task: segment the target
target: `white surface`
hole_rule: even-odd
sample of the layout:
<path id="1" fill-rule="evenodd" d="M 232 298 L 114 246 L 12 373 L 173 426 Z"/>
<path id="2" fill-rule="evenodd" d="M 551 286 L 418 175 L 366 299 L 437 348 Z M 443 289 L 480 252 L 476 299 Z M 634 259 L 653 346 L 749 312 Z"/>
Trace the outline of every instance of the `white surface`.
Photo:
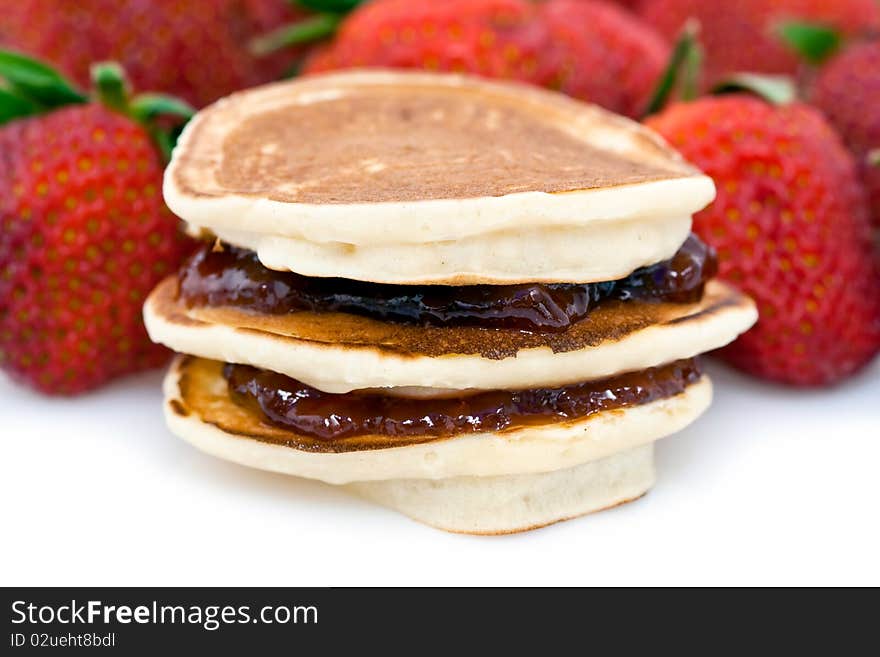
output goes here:
<path id="1" fill-rule="evenodd" d="M 658 484 L 644 499 L 623 507 L 529 533 L 504 537 L 470 537 L 441 533 L 325 485 L 246 469 L 210 458 L 171 436 L 162 425 L 159 372 L 137 377 L 77 400 L 46 400 L 0 378 L 0 416 L 2 420 L 0 585 L 419 585 L 880 584 L 880 361 L 855 381 L 830 391 L 802 392 L 760 384 L 714 364 L 709 367 L 716 383 L 716 404 L 692 428 L 658 443 Z"/>

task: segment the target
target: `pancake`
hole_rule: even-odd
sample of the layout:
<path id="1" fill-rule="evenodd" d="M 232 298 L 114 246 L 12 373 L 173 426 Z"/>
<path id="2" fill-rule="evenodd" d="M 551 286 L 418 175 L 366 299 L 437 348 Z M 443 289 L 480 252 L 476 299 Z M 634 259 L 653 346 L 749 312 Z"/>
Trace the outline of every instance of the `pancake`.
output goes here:
<path id="1" fill-rule="evenodd" d="M 164 179 L 164 198 L 192 234 L 246 250 L 204 251 L 182 275 L 191 308 L 180 298 L 176 274 L 155 288 L 143 308 L 150 338 L 179 352 L 164 380 L 164 411 L 169 430 L 204 452 L 242 465 L 331 483 L 442 530 L 479 534 L 520 532 L 626 502 L 644 494 L 654 482 L 653 443 L 693 423 L 711 403 L 712 383 L 691 358 L 729 343 L 758 319 L 754 302 L 717 279 L 714 255 L 687 245 L 692 215 L 714 199 L 715 186 L 647 127 L 545 89 L 456 75 L 377 70 L 343 72 L 272 84 L 234 94 L 199 112 L 183 131 Z M 584 288 L 447 289 L 441 292 L 355 286 L 352 282 L 433 285 L 608 283 Z M 268 274 L 263 267 L 319 278 L 350 279 L 318 282 Z"/>
<path id="2" fill-rule="evenodd" d="M 234 245 L 255 249 L 268 267 L 285 268 L 308 275 L 341 276 L 376 282 L 462 284 L 541 281 L 584 282 L 613 279 L 670 256 L 688 233 L 691 215 L 714 199 L 714 185 L 645 126 L 546 90 L 461 76 L 387 71 L 357 71 L 301 79 L 240 92 L 200 112 L 184 131 L 166 173 L 164 191 L 168 206 L 189 223 L 191 232 L 217 234 Z"/>
<path id="3" fill-rule="evenodd" d="M 629 502 L 644 495 L 655 482 L 653 444 L 647 444 L 597 460 L 553 472 L 486 477 L 457 477 L 439 480 L 416 479 L 353 483 L 345 487 L 370 501 L 393 509 L 427 525 L 450 532 L 487 535 L 504 534 L 526 531 Z"/>
<path id="4" fill-rule="evenodd" d="M 145 304 L 145 322 L 151 338 L 177 351 L 215 360 L 246 364 L 284 374 L 327 392 L 338 393 L 371 388 L 406 388 L 409 395 L 418 394 L 418 389 L 465 390 L 518 389 L 559 386 L 648 368 L 722 347 L 752 325 L 758 316 L 752 301 L 718 280 L 708 282 L 702 301 L 693 305 L 637 302 L 609 302 L 599 305 L 588 316 L 563 333 L 534 333 L 510 329 L 484 329 L 477 327 L 430 327 L 392 323 L 349 314 L 300 312 L 283 315 L 258 315 L 231 308 L 187 308 L 177 300 L 177 278 L 172 275 L 156 288 Z"/>
<path id="5" fill-rule="evenodd" d="M 643 404 L 599 412 L 577 420 L 549 422 L 512 428 L 503 431 L 466 434 L 399 446 L 394 437 L 368 436 L 348 443 L 341 451 L 323 451 L 318 439 L 300 435 L 265 422 L 259 414 L 231 401 L 220 362 L 190 357 L 177 357 L 164 382 L 166 420 L 172 432 L 207 453 L 247 466 L 340 484 L 362 481 L 413 479 L 443 479 L 466 476 L 488 477 L 562 470 L 644 445 L 684 428 L 705 410 L 711 401 L 711 381 L 704 375 L 677 395 Z"/>
<path id="6" fill-rule="evenodd" d="M 556 283 L 584 283 L 614 280 L 625 277 L 639 267 L 648 266 L 673 257 L 691 230 L 691 217 L 685 215 L 668 218 L 594 222 L 581 226 L 571 226 L 510 229 L 457 241 L 438 241 L 420 244 L 397 243 L 374 245 L 355 245 L 339 242 L 321 242 L 220 228 L 214 228 L 210 235 L 228 243 L 254 251 L 266 268 L 318 277 L 337 277 L 381 283 L 465 285 L 533 282 Z"/>

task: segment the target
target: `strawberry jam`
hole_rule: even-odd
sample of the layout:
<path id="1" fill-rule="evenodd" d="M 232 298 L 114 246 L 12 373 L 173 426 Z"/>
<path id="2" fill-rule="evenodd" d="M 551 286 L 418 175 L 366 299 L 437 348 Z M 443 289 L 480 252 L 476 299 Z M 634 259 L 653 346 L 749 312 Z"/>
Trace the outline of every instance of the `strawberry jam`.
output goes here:
<path id="1" fill-rule="evenodd" d="M 449 436 L 457 434 L 496 431 L 524 426 L 576 420 L 598 412 L 643 404 L 680 394 L 702 376 L 696 359 L 684 359 L 659 367 L 559 388 L 480 392 L 458 398 L 414 399 L 363 392 L 339 394 L 325 393 L 284 375 L 243 365 L 226 364 L 223 371 L 231 398 L 234 402 L 255 412 L 268 423 L 297 433 L 328 441 L 367 435 L 377 435 L 404 439 Z"/>
<path id="2" fill-rule="evenodd" d="M 671 259 L 637 270 L 625 278 L 616 281 L 582 284 L 538 284 L 454 286 L 377 284 L 338 278 L 318 278 L 271 270 L 262 265 L 254 252 L 228 246 L 219 252 L 206 245 L 184 263 L 179 275 L 181 296 L 188 306 L 230 306 L 258 313 L 279 314 L 301 311 L 340 312 L 362 315 L 382 320 L 439 326 L 476 326 L 559 333 L 586 316 L 591 309 L 606 300 L 630 300 L 687 303 L 700 301 L 705 283 L 718 271 L 714 252 L 693 234 Z"/>

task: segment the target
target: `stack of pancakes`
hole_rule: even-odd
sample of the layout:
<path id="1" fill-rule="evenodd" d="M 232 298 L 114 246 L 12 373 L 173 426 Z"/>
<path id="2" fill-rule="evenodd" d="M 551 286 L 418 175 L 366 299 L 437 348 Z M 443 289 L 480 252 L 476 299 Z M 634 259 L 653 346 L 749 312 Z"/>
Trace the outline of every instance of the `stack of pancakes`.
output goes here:
<path id="1" fill-rule="evenodd" d="M 631 121 L 549 92 L 457 76 L 363 70 L 276 84 L 235 94 L 200 112 L 183 134 L 166 175 L 165 200 L 206 244 L 179 272 L 158 286 L 144 308 L 150 336 L 180 353 L 165 379 L 166 417 L 171 430 L 200 449 L 244 465 L 336 483 L 438 528 L 467 533 L 503 533 L 529 529 L 636 499 L 654 483 L 653 442 L 688 425 L 710 405 L 711 384 L 694 357 L 731 341 L 757 319 L 752 301 L 714 279 L 714 255 L 690 234 L 691 215 L 713 200 L 714 185 L 648 130 Z"/>

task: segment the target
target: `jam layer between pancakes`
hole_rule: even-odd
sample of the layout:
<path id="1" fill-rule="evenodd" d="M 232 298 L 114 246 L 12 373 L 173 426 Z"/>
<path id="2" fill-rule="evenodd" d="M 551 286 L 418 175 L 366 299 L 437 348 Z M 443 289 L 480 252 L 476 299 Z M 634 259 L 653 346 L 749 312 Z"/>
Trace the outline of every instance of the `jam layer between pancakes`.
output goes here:
<path id="1" fill-rule="evenodd" d="M 625 278 L 615 281 L 581 284 L 535 284 L 458 286 L 376 284 L 337 278 L 317 278 L 271 270 L 263 266 L 254 252 L 227 246 L 217 251 L 206 245 L 184 263 L 179 273 L 181 299 L 189 307 L 230 306 L 253 312 L 275 315 L 301 311 L 349 313 L 409 324 L 436 326 L 474 326 L 544 332 L 560 332 L 586 317 L 593 308 L 607 300 L 688 303 L 701 300 L 705 284 L 718 271 L 715 253 L 692 234 L 671 259 L 637 270 Z"/>
<path id="2" fill-rule="evenodd" d="M 323 392 L 284 375 L 243 365 L 227 364 L 223 369 L 230 397 L 234 403 L 255 413 L 269 424 L 323 441 L 331 442 L 359 436 L 374 435 L 399 439 L 404 444 L 468 433 L 492 432 L 519 427 L 578 420 L 599 412 L 640 405 L 679 394 L 702 377 L 697 359 L 684 359 L 663 366 L 559 388 L 536 389 L 517 391 L 487 391 L 450 399 L 411 399 L 364 392 L 337 394 Z"/>

